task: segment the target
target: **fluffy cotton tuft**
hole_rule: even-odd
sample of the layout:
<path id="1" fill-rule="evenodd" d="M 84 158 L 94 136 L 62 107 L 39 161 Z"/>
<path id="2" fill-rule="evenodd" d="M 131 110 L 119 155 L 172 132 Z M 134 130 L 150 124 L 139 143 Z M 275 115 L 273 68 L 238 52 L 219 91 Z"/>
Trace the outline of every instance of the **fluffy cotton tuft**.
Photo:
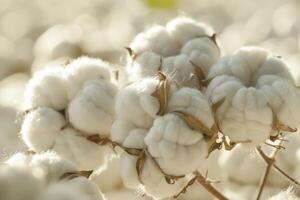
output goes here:
<path id="1" fill-rule="evenodd" d="M 92 58 L 86 57 L 81 57 L 73 61 L 68 65 L 66 67 L 66 71 L 67 87 L 68 99 L 72 99 L 82 87 L 86 81 L 93 80 L 98 80 L 100 79 L 110 81 L 111 79 L 111 73 L 110 66 L 106 63 L 99 59 Z"/>
<path id="2" fill-rule="evenodd" d="M 46 107 L 40 107 L 30 112 L 26 115 L 21 128 L 21 132 L 22 138 L 27 146 L 32 150 L 37 152 L 44 151 L 51 148 L 54 145 L 56 138 L 59 134 L 61 130 L 66 124 L 64 116 L 58 112 L 50 108 Z"/>
<path id="3" fill-rule="evenodd" d="M 110 130 L 114 117 L 114 110 L 115 98 L 117 91 L 116 86 L 109 82 L 101 80 L 94 81 L 90 81 L 84 84 L 83 88 L 70 103 L 68 109 L 69 119 L 72 125 L 79 130 L 89 135 L 93 135 L 99 133 L 105 135 L 109 134 Z"/>
<path id="4" fill-rule="evenodd" d="M 268 199 L 269 200 L 299 200 L 299 199 L 293 192 L 291 188 L 289 188 L 285 191 L 283 191 Z"/>
<path id="5" fill-rule="evenodd" d="M 39 72 L 35 73 L 33 77 L 29 82 L 26 88 L 24 96 L 24 101 L 23 110 L 30 110 L 36 108 L 40 106 L 47 106 L 57 110 L 61 110 L 66 107 L 67 103 L 68 103 L 66 85 L 66 81 L 63 74 L 63 69 L 60 67 L 53 67 L 55 68 L 46 69 Z"/>

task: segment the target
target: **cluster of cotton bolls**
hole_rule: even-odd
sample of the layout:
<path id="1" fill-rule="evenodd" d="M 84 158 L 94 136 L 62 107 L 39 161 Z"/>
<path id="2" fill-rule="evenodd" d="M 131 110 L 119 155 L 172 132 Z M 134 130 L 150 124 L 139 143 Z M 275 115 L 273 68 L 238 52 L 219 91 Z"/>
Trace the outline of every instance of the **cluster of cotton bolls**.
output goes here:
<path id="1" fill-rule="evenodd" d="M 60 200 L 103 200 L 104 198 L 101 192 L 95 183 L 87 179 L 91 172 L 89 171 L 79 171 L 75 164 L 69 161 L 64 159 L 53 152 L 45 152 L 36 154 L 26 153 L 18 153 L 9 158 L 7 161 L 0 166 L 0 199 L 11 200 L 51 200 L 55 199 Z"/>
<path id="2" fill-rule="evenodd" d="M 300 102 L 298 101 L 300 94 L 286 65 L 279 57 L 274 56 L 266 50 L 255 47 L 244 47 L 238 50 L 232 55 L 221 57 L 215 36 L 208 27 L 185 17 L 172 19 L 165 27 L 154 25 L 134 38 L 132 43 L 127 47 L 128 53 L 127 71 L 129 78 L 129 83 L 119 92 L 116 102 L 116 119 L 112 126 L 111 139 L 125 150 L 121 157 L 121 175 L 125 186 L 134 189 L 141 188 L 149 195 L 159 199 L 165 198 L 178 194 L 187 183 L 193 173 L 204 166 L 211 151 L 220 148 L 218 140 L 218 132 L 223 135 L 222 140 L 230 148 L 239 143 L 249 143 L 251 147 L 259 146 L 269 139 L 273 141 L 279 139 L 284 133 L 295 132 L 300 122 Z M 246 166 L 252 166 L 255 171 L 257 166 L 255 162 Z M 259 171 L 264 169 L 264 164 L 258 165 Z M 254 178 L 256 182 L 263 174 L 259 174 Z M 247 152 L 244 156 L 247 160 L 251 153 Z M 231 141 L 223 140 L 225 135 Z M 237 146 L 233 151 L 237 151 L 241 148 Z M 249 145 L 243 145 L 249 150 Z M 234 166 L 229 168 L 234 172 Z M 284 184 L 279 182 L 280 188 Z M 228 164 L 233 162 L 223 161 Z"/>
<path id="3" fill-rule="evenodd" d="M 63 66 L 62 65 L 37 72 L 29 82 L 26 89 L 24 97 L 24 111 L 25 115 L 21 130 L 21 134 L 24 141 L 31 151 L 40 152 L 51 149 L 63 157 L 72 161 L 82 170 L 97 169 L 107 158 L 109 148 L 97 145 L 88 139 L 95 134 L 104 137 L 108 137 L 112 123 L 114 119 L 114 108 L 115 96 L 117 92 L 117 87 L 112 78 L 110 66 L 106 63 L 98 59 L 85 57 L 81 57 Z"/>

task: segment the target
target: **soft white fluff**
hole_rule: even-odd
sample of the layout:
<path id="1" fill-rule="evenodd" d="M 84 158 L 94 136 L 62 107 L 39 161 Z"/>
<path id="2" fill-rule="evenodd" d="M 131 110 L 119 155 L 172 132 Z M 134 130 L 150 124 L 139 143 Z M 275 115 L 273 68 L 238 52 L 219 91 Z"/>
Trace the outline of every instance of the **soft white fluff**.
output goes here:
<path id="1" fill-rule="evenodd" d="M 149 128 L 152 124 L 152 122 L 156 115 L 159 110 L 159 102 L 156 97 L 152 96 L 152 94 L 156 89 L 160 81 L 156 78 L 146 78 L 125 87 L 121 90 L 118 96 L 116 103 L 116 112 L 118 117 L 124 119 L 128 120 L 137 126 L 143 128 Z"/>
<path id="2" fill-rule="evenodd" d="M 83 88 L 70 103 L 68 108 L 69 118 L 70 121 L 73 126 L 86 134 L 91 135 L 99 133 L 105 135 L 109 134 L 110 130 L 114 117 L 114 110 L 115 98 L 117 90 L 115 85 L 103 80 L 96 80 L 94 81 L 89 81 L 84 84 Z"/>
<path id="3" fill-rule="evenodd" d="M 97 170 L 93 172 L 94 173 L 90 176 L 90 180 L 96 183 L 101 190 L 101 191 L 105 193 L 107 192 L 111 192 L 119 189 L 123 187 L 123 185 L 121 175 L 121 168 L 120 157 L 116 156 L 112 158 L 105 164 L 107 165 L 102 166 Z"/>
<path id="4" fill-rule="evenodd" d="M 182 45 L 188 41 L 195 38 L 209 35 L 213 34 L 211 28 L 202 23 L 199 23 L 194 20 L 190 18 L 184 17 L 178 17 L 173 19 L 167 23 L 166 28 L 168 32 L 175 41 L 180 45 Z"/>
<path id="5" fill-rule="evenodd" d="M 67 81 L 67 91 L 69 100 L 71 100 L 77 93 L 82 87 L 86 81 L 91 80 L 96 80 L 100 79 L 109 81 L 111 78 L 111 73 L 110 66 L 106 63 L 99 59 L 92 58 L 86 57 L 81 57 L 73 61 L 68 65 L 66 67 L 66 74 L 65 74 Z"/>
<path id="6" fill-rule="evenodd" d="M 40 153 L 32 155 L 30 154 L 22 153 L 18 153 L 9 158 L 6 162 L 10 166 L 18 168 L 27 170 L 28 171 L 34 171 L 38 172 L 42 176 L 46 183 L 55 182 L 59 181 L 60 179 L 65 173 L 74 172 L 78 171 L 78 170 L 75 165 L 71 162 L 65 159 L 64 159 L 54 152 L 47 151 L 49 152 Z"/>
<path id="7" fill-rule="evenodd" d="M 300 95 L 293 83 L 292 79 L 284 63 L 280 60 L 269 55 L 268 51 L 259 48 L 252 47 L 248 48 L 242 48 L 233 55 L 222 59 L 215 65 L 212 68 L 207 78 L 213 78 L 208 87 L 207 94 L 213 103 L 225 98 L 225 101 L 217 111 L 217 117 L 219 121 L 221 130 L 224 134 L 229 136 L 233 142 L 248 141 L 258 144 L 266 140 L 271 134 L 271 126 L 273 118 L 272 109 L 279 120 L 279 121 L 295 129 L 300 122 L 300 103 L 298 100 Z"/>
<path id="8" fill-rule="evenodd" d="M 291 188 L 289 188 L 285 191 L 283 191 L 268 199 L 269 200 L 299 200 L 299 199 L 294 193 Z"/>
<path id="9" fill-rule="evenodd" d="M 174 196 L 184 187 L 187 182 L 187 178 L 180 179 L 173 184 L 168 184 L 165 179 L 164 175 L 160 172 L 152 161 L 148 159 L 146 159 L 141 175 L 141 179 L 143 183 L 143 187 L 147 194 L 152 196 L 156 199 L 161 199 Z M 131 156 L 125 153 L 124 152 L 121 156 L 122 172 L 121 170 L 123 180 L 125 185 L 130 188 L 135 189 L 142 187 L 140 182 L 139 182 L 137 173 L 136 169 L 136 165 L 137 157 Z"/>
<path id="10" fill-rule="evenodd" d="M 36 200 L 37 194 L 38 196 L 43 187 L 43 183 L 42 180 L 37 177 L 30 171 L 18 168 L 14 168 L 6 165 L 2 165 L 1 167 L 0 165 L 0 199 L 3 200 Z"/>
<path id="11" fill-rule="evenodd" d="M 55 67 L 47 69 L 35 73 L 33 77 L 29 82 L 26 88 L 24 96 L 24 102 L 23 109 L 28 110 L 42 106 L 47 106 L 57 110 L 61 110 L 66 107 L 68 102 L 67 98 L 66 81 L 63 74 L 63 69 L 60 67 Z"/>
<path id="12" fill-rule="evenodd" d="M 21 128 L 21 132 L 22 138 L 27 146 L 32 150 L 39 152 L 40 151 L 45 151 L 53 146 L 56 138 L 60 132 L 60 131 L 66 124 L 64 116 L 58 112 L 48 107 L 40 107 L 30 112 L 26 115 Z"/>
<path id="13" fill-rule="evenodd" d="M 107 147 L 101 146 L 92 142 L 88 140 L 84 137 L 77 131 L 71 128 L 66 129 L 62 130 L 56 139 L 55 144 L 52 149 L 60 155 L 66 159 L 73 161 L 80 170 L 89 170 L 98 168 L 106 159 L 105 152 Z"/>
<path id="14" fill-rule="evenodd" d="M 153 156 L 165 173 L 176 175 L 183 175 L 194 171 L 199 168 L 202 163 L 205 162 L 205 159 L 208 153 L 207 148 L 206 142 L 204 140 L 204 135 L 200 133 L 189 128 L 185 123 L 180 117 L 173 114 L 169 114 L 162 117 L 156 118 L 152 127 L 149 132 L 145 138 L 145 142 L 151 155 Z M 185 163 L 189 163 L 188 165 Z"/>
<path id="15" fill-rule="evenodd" d="M 165 56 L 169 56 L 177 54 L 179 51 L 179 47 L 176 40 L 174 40 L 167 31 L 165 27 L 158 25 L 154 25 L 147 30 L 138 34 L 134 39 L 129 46 L 133 50 L 134 54 L 138 56 L 140 54 L 147 51 L 151 51 L 160 55 Z"/>
<path id="16" fill-rule="evenodd" d="M 217 62 L 220 57 L 220 52 L 219 48 L 216 44 L 211 38 L 207 37 L 199 37 L 201 38 L 196 38 L 189 41 L 183 46 L 180 53 L 188 56 L 190 61 L 197 67 L 201 69 L 205 76 L 207 75 L 209 71 L 211 66 Z"/>

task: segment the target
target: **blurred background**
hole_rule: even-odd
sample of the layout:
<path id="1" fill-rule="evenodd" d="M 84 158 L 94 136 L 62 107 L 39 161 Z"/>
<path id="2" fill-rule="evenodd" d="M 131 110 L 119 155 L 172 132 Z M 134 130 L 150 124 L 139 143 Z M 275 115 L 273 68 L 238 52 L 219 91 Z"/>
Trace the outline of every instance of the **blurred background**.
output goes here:
<path id="1" fill-rule="evenodd" d="M 19 113 L 21 106 L 24 87 L 33 73 L 45 67 L 50 67 L 54 65 L 82 55 L 87 55 L 100 58 L 109 62 L 118 67 L 124 66 L 126 52 L 123 48 L 128 45 L 135 35 L 153 24 L 164 24 L 170 19 L 179 15 L 188 16 L 212 26 L 218 36 L 218 41 L 222 48 L 223 54 L 229 54 L 244 45 L 256 45 L 268 48 L 285 60 L 293 73 L 298 73 L 300 65 L 300 0 L 294 0 L 165 0 L 29 0 L 0 0 L 0 159 L 14 152 L 25 148 L 18 137 L 18 133 L 22 117 Z"/>

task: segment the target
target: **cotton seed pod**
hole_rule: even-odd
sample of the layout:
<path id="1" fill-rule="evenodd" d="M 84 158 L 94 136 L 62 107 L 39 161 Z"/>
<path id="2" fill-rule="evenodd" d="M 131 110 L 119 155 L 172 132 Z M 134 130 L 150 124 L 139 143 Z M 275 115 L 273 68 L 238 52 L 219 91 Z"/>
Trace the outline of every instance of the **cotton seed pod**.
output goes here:
<path id="1" fill-rule="evenodd" d="M 33 77 L 29 82 L 26 88 L 24 96 L 24 101 L 23 110 L 27 111 L 28 110 L 36 108 L 42 106 L 47 106 L 57 110 L 63 110 L 67 105 L 68 101 L 67 97 L 66 82 L 63 75 L 63 69 L 59 67 L 55 67 L 40 71 L 35 73 Z"/>
<path id="2" fill-rule="evenodd" d="M 32 150 L 37 152 L 44 151 L 50 149 L 53 145 L 61 129 L 65 126 L 66 122 L 64 116 L 58 112 L 50 108 L 46 107 L 40 107 L 30 112 L 26 115 L 21 128 L 21 132 L 22 138 L 27 146 Z"/>
<path id="3" fill-rule="evenodd" d="M 131 50 L 133 51 L 133 55 L 137 56 L 144 52 L 149 51 L 156 53 L 162 56 L 168 56 L 175 55 L 179 53 L 180 48 L 178 45 L 176 40 L 173 39 L 167 31 L 165 27 L 158 25 L 156 25 L 151 27 L 147 30 L 138 34 L 133 40 L 130 45 L 129 44 Z"/>
<path id="4" fill-rule="evenodd" d="M 188 127 L 184 120 L 183 120 L 178 116 L 174 114 L 169 114 L 162 117 L 156 118 L 151 129 L 145 138 L 145 142 L 152 157 L 154 158 L 165 173 L 175 175 L 184 175 L 192 172 L 198 169 L 205 160 L 208 154 L 207 147 L 206 143 L 204 139 L 204 135 Z M 187 166 L 186 163 L 190 163 Z"/>
<path id="5" fill-rule="evenodd" d="M 82 194 L 78 191 L 74 190 L 66 185 L 65 183 L 59 183 L 51 185 L 39 196 L 38 200 L 78 200 L 88 200 L 88 198 L 84 195 Z"/>
<path id="6" fill-rule="evenodd" d="M 117 98 L 116 105 L 116 113 L 119 118 L 125 119 L 131 122 L 135 125 L 140 128 L 147 128 L 151 127 L 154 118 L 160 111 L 160 109 L 164 109 L 165 105 L 164 106 L 160 106 L 159 98 L 155 97 L 155 93 L 159 89 L 163 90 L 165 85 L 166 87 L 167 93 L 173 91 L 175 87 L 173 84 L 169 87 L 167 82 L 163 82 L 167 84 L 162 84 L 158 77 L 153 78 L 147 78 L 143 79 L 128 86 L 121 90 Z M 164 96 L 166 97 L 169 95 L 167 94 Z"/>
<path id="7" fill-rule="evenodd" d="M 189 59 L 194 65 L 194 66 L 197 71 L 199 77 L 203 72 L 203 79 L 206 78 L 211 67 L 214 64 L 219 60 L 220 56 L 220 50 L 216 43 L 214 42 L 212 38 L 208 37 L 199 37 L 201 38 L 196 38 L 188 41 L 182 48 L 181 50 L 181 54 L 187 55 Z"/>
<path id="8" fill-rule="evenodd" d="M 115 191 L 123 187 L 123 185 L 121 175 L 121 167 L 120 158 L 119 156 L 115 156 L 110 159 L 106 164 L 95 171 L 93 173 L 89 178 L 92 181 L 97 184 L 101 191 L 105 193 Z"/>
<path id="9" fill-rule="evenodd" d="M 233 56 L 225 57 L 212 67 L 207 79 L 213 79 L 208 86 L 207 93 L 213 104 L 224 99 L 224 101 L 217 111 L 217 117 L 221 131 L 230 138 L 232 142 L 251 142 L 256 145 L 263 142 L 276 132 L 275 135 L 280 131 L 294 132 L 295 125 L 299 123 L 299 118 L 300 102 L 296 100 L 300 94 L 293 84 L 291 76 L 282 61 L 269 55 L 265 50 L 253 47 L 251 48 L 244 48 L 237 51 Z"/>
<path id="10" fill-rule="evenodd" d="M 147 194 L 148 195 L 152 196 L 156 199 L 162 199 L 176 195 L 180 192 L 183 187 L 187 184 L 188 180 L 185 178 L 178 179 L 174 184 L 169 184 L 166 180 L 164 176 L 154 163 L 149 159 L 147 158 L 144 163 L 143 168 L 140 175 L 140 179 L 142 182 L 143 186 L 142 186 Z M 141 188 L 141 182 L 139 181 L 139 177 L 137 173 L 136 167 L 137 157 L 133 156 L 123 153 L 121 156 L 121 160 L 122 170 L 121 172 L 123 181 L 126 187 L 134 189 Z"/>
<path id="11" fill-rule="evenodd" d="M 81 131 L 87 135 L 91 135 L 98 134 L 105 135 L 109 134 L 112 123 L 114 119 L 114 110 L 115 98 L 117 91 L 116 86 L 109 82 L 102 80 L 96 80 L 92 81 L 89 81 L 85 83 L 82 89 L 75 97 L 70 103 L 68 109 L 69 119 L 72 125 L 77 129 Z"/>
<path id="12" fill-rule="evenodd" d="M 0 168 L 0 199 L 7 200 L 36 200 L 36 198 L 39 194 L 39 193 L 42 189 L 43 185 L 42 181 L 29 171 L 27 170 L 16 168 L 9 166 L 5 165 L 1 165 Z"/>
<path id="13" fill-rule="evenodd" d="M 86 57 L 81 57 L 77 59 L 76 59 L 66 66 L 66 76 L 65 74 L 67 81 L 67 92 L 69 100 L 73 99 L 74 97 L 77 93 L 82 87 L 86 81 L 91 80 L 96 80 L 100 79 L 110 81 L 111 77 L 111 72 L 109 64 L 106 63 L 99 59 L 92 58 Z"/>
<path id="14" fill-rule="evenodd" d="M 202 23 L 199 23 L 190 18 L 184 17 L 178 17 L 174 19 L 173 19 L 167 23 L 166 28 L 168 32 L 175 41 L 180 45 L 182 45 L 192 39 L 199 37 L 207 36 L 212 34 L 212 32 L 211 28 Z"/>
<path id="15" fill-rule="evenodd" d="M 81 170 L 89 170 L 98 168 L 102 164 L 104 163 L 106 159 L 107 147 L 101 146 L 86 139 L 88 138 L 82 136 L 81 133 L 71 128 L 67 128 L 62 130 L 56 139 L 55 143 L 53 146 L 52 150 L 56 152 L 61 156 L 66 159 L 70 160 L 75 163 L 77 167 Z"/>

